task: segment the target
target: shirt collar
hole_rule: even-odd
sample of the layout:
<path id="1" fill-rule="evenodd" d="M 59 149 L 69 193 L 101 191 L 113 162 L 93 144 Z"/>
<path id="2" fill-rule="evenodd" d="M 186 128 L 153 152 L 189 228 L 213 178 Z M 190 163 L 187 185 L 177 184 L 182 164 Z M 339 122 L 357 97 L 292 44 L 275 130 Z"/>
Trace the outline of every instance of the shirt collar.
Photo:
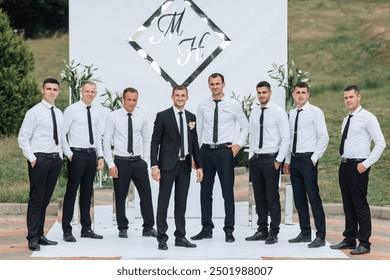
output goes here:
<path id="1" fill-rule="evenodd" d="M 52 109 L 50 108 L 54 106 L 56 109 L 55 105 L 50 104 L 50 103 L 43 99 L 42 100 L 43 106 L 44 104 L 47 108 Z"/>
<path id="2" fill-rule="evenodd" d="M 174 106 L 172 106 L 172 107 L 174 111 L 175 115 L 179 113 L 181 111 L 179 110 Z M 185 109 L 183 109 L 182 112 L 185 113 Z"/>
<path id="3" fill-rule="evenodd" d="M 362 109 L 362 108 L 361 104 L 356 110 L 351 113 L 348 114 L 352 115 L 355 115 L 359 113 Z"/>

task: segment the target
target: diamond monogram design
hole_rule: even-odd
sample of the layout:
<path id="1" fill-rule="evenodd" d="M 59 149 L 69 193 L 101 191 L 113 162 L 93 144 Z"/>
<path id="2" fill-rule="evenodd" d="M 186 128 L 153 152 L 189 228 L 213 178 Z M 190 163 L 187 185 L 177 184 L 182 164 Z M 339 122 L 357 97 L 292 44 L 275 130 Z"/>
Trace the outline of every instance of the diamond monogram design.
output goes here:
<path id="1" fill-rule="evenodd" d="M 128 42 L 137 52 L 160 76 L 172 86 L 180 84 L 188 85 L 195 80 L 198 75 L 229 45 L 231 41 L 223 31 L 191 0 L 166 0 L 146 21 L 134 34 L 129 37 Z"/>

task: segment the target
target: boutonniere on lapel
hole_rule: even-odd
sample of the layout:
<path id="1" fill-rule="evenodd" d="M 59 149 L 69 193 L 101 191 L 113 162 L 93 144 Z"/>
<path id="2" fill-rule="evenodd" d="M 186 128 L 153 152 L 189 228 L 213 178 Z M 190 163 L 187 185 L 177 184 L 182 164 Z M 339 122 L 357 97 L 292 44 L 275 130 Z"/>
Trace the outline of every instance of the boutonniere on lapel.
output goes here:
<path id="1" fill-rule="evenodd" d="M 195 128 L 196 122 L 194 121 L 189 121 L 188 124 L 189 129 L 192 130 Z"/>

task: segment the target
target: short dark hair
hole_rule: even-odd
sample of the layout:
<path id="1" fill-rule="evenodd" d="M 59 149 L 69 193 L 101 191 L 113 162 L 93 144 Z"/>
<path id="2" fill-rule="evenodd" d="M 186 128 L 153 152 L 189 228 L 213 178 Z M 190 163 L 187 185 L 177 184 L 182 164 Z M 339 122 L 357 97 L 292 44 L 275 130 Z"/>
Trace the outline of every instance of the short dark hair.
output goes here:
<path id="1" fill-rule="evenodd" d="M 97 87 L 95 82 L 91 81 L 87 80 L 89 81 L 84 81 L 82 84 L 81 88 L 85 88 L 83 87 L 87 84 L 92 85 L 95 87 Z"/>
<path id="2" fill-rule="evenodd" d="M 209 82 L 210 80 L 210 78 L 215 78 L 220 77 L 222 81 L 223 84 L 224 82 L 224 76 L 222 74 L 218 73 L 214 73 L 210 75 L 208 79 Z"/>
<path id="3" fill-rule="evenodd" d="M 344 93 L 345 91 L 349 91 L 353 90 L 358 94 L 360 94 L 360 90 L 358 86 L 356 85 L 350 85 L 348 86 L 344 89 Z"/>
<path id="4" fill-rule="evenodd" d="M 263 81 L 259 82 L 256 86 L 256 88 L 265 87 L 267 87 L 269 91 L 270 89 L 271 91 L 271 85 L 266 81 Z"/>
<path id="5" fill-rule="evenodd" d="M 188 96 L 188 90 L 186 86 L 184 85 L 177 85 L 173 87 L 172 91 L 172 95 L 173 95 L 175 90 L 185 90 Z"/>
<path id="6" fill-rule="evenodd" d="M 49 83 L 56 84 L 59 86 L 59 83 L 57 79 L 53 78 L 48 78 L 44 80 L 42 85 L 44 88 L 45 84 Z"/>
<path id="7" fill-rule="evenodd" d="M 309 92 L 309 85 L 305 82 L 299 82 L 294 85 L 294 89 L 297 88 L 307 88 Z"/>
<path id="8" fill-rule="evenodd" d="M 123 92 L 122 96 L 124 99 L 127 92 L 132 92 L 137 94 L 138 97 L 138 93 L 137 89 L 136 89 L 132 87 L 128 87 L 124 89 Z"/>

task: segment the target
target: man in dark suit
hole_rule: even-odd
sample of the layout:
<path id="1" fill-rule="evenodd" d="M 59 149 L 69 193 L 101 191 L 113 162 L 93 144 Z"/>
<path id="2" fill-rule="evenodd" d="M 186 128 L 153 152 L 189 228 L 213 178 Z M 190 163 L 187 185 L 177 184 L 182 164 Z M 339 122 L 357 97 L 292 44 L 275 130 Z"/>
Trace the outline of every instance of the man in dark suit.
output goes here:
<path id="1" fill-rule="evenodd" d="M 176 229 L 174 233 L 175 237 L 175 246 L 179 246 L 189 248 L 193 248 L 197 246 L 189 242 L 185 236 L 185 215 L 187 198 L 190 182 L 191 167 L 193 158 L 197 172 L 197 182 L 201 181 L 203 177 L 202 166 L 200 156 L 197 132 L 195 128 L 196 120 L 196 116 L 184 109 L 185 104 L 188 99 L 188 89 L 184 86 L 180 85 L 173 88 L 171 98 L 173 100 L 174 106 L 164 111 L 158 113 L 155 121 L 151 144 L 151 156 L 152 178 L 159 182 L 159 189 L 157 213 L 157 230 L 158 248 L 162 250 L 168 250 L 167 242 L 168 238 L 166 232 L 168 228 L 167 219 L 167 211 L 173 185 L 175 182 L 175 202 L 174 213 Z"/>

